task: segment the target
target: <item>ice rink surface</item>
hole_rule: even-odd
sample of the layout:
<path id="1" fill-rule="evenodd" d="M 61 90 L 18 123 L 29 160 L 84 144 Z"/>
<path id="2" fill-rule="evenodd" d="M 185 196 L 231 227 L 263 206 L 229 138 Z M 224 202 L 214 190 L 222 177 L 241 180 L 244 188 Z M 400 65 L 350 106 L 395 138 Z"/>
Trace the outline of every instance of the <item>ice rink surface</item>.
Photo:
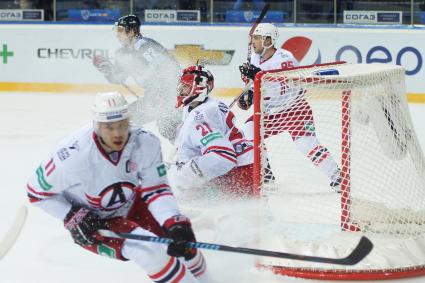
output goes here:
<path id="1" fill-rule="evenodd" d="M 27 179 L 33 171 L 47 155 L 57 141 L 77 128 L 91 122 L 90 108 L 94 100 L 94 95 L 82 94 L 0 93 L 0 148 L 1 164 L 0 209 L 1 213 L 0 240 L 11 224 L 18 208 L 23 204 L 29 206 L 29 216 L 22 232 L 16 244 L 0 262 L 0 283 L 81 283 L 96 282 L 109 283 L 150 282 L 139 267 L 130 262 L 122 262 L 94 255 L 76 246 L 61 222 L 54 219 L 40 210 L 29 205 L 26 196 L 25 188 Z M 227 283 L 240 282 L 249 283 L 312 282 L 316 281 L 278 277 L 256 269 L 254 263 L 255 258 L 251 256 L 220 252 L 205 251 L 210 272 L 217 283 Z M 249 219 L 229 215 L 225 209 L 219 211 L 209 208 L 195 216 L 195 229 L 199 241 L 235 245 L 248 245 L 252 240 L 254 232 L 249 224 Z M 425 104 L 409 104 L 411 114 L 416 133 L 423 149 L 425 148 Z M 423 282 L 425 278 L 393 280 L 390 282 Z M 221 223 L 219 231 L 214 230 L 211 223 L 204 219 L 211 219 Z M 163 148 L 167 157 L 167 151 L 171 152 L 171 146 L 167 141 L 163 141 Z M 148 129 L 155 131 L 154 125 L 148 125 Z"/>

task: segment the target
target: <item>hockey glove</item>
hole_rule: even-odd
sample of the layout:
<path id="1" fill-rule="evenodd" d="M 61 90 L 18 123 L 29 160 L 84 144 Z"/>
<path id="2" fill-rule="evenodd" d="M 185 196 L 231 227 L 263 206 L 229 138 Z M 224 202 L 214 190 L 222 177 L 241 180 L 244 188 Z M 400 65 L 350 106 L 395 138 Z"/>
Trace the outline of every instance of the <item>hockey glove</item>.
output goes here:
<path id="1" fill-rule="evenodd" d="M 69 230 L 73 238 L 74 242 L 82 246 L 89 246 L 97 243 L 97 241 L 93 235 L 96 231 L 100 229 L 104 229 L 108 228 L 105 220 L 100 219 L 100 217 L 88 209 L 81 207 L 73 206 L 70 211 L 67 215 L 64 220 L 64 224 L 65 228 Z"/>
<path id="2" fill-rule="evenodd" d="M 198 188 L 207 181 L 204 179 L 203 174 L 196 161 L 193 159 L 186 163 L 176 162 L 176 164 L 172 164 L 168 170 L 169 174 L 169 180 L 171 185 L 176 188 L 182 191 L 191 189 Z"/>
<path id="3" fill-rule="evenodd" d="M 108 59 L 102 56 L 98 55 L 94 55 L 92 61 L 94 66 L 102 73 L 106 75 L 111 74 L 113 71 L 113 67 L 114 69 L 112 62 Z"/>
<path id="4" fill-rule="evenodd" d="M 196 240 L 194 233 L 192 229 L 190 220 L 186 217 L 182 215 L 177 215 L 172 217 L 165 221 L 163 225 L 163 229 L 167 237 L 173 240 L 173 243 L 169 244 L 167 252 L 169 256 L 178 257 L 183 257 L 188 261 L 196 255 L 196 250 L 185 245 L 189 242 L 195 242 Z"/>
<path id="5" fill-rule="evenodd" d="M 250 108 L 250 107 L 253 103 L 253 91 L 250 89 L 246 91 L 239 97 L 238 104 L 239 108 L 246 110 Z"/>
<path id="6" fill-rule="evenodd" d="M 239 68 L 241 75 L 248 78 L 249 79 L 254 80 L 256 74 L 261 71 L 261 69 L 249 63 L 244 63 L 243 65 L 239 66 Z"/>

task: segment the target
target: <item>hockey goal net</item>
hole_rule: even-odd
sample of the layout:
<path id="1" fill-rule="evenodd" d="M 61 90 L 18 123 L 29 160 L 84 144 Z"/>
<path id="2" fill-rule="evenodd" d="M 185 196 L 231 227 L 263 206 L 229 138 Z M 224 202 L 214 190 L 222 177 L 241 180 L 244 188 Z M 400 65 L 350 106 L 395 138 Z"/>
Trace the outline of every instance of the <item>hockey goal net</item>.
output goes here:
<path id="1" fill-rule="evenodd" d="M 361 235 L 366 234 L 375 245 L 374 250 L 359 265 L 348 267 L 269 259 L 263 259 L 257 264 L 278 274 L 307 278 L 365 280 L 408 277 L 425 274 L 425 161 L 412 125 L 405 94 L 404 69 L 399 66 L 380 64 L 351 64 L 338 62 L 329 64 L 301 67 L 288 70 L 276 70 L 257 74 L 254 84 L 255 187 L 266 201 L 264 232 L 260 239 L 263 245 L 271 249 L 320 256 L 345 257 Z"/>

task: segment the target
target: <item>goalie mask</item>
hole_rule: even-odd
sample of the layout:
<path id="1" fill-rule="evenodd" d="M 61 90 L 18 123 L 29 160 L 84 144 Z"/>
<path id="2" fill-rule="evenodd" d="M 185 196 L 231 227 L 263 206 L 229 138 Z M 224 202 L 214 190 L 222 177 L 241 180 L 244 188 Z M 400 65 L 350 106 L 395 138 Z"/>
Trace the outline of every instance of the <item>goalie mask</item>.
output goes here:
<path id="1" fill-rule="evenodd" d="M 179 83 L 177 91 L 178 94 L 176 108 L 183 106 L 185 106 L 194 101 L 202 102 L 206 99 L 208 95 L 212 90 L 214 86 L 214 78 L 210 71 L 206 69 L 200 65 L 195 65 L 187 68 L 183 70 Z"/>

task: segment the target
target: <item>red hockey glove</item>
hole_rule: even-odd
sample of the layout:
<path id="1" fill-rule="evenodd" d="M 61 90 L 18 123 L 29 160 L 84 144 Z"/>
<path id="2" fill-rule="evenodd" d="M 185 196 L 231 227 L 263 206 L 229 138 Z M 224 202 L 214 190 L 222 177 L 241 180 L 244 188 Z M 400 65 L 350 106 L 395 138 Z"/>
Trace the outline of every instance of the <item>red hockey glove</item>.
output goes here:
<path id="1" fill-rule="evenodd" d="M 185 245 L 189 242 L 195 242 L 196 240 L 194 233 L 191 226 L 190 220 L 186 217 L 182 215 L 176 215 L 166 220 L 163 226 L 163 229 L 167 237 L 171 238 L 173 241 L 173 243 L 169 244 L 167 252 L 169 256 L 178 257 L 183 257 L 187 260 L 193 258 L 196 254 L 196 250 Z"/>
<path id="2" fill-rule="evenodd" d="M 248 78 L 249 79 L 254 80 L 256 74 L 262 70 L 252 64 L 248 63 L 244 63 L 243 65 L 239 66 L 239 68 L 241 75 Z"/>
<path id="3" fill-rule="evenodd" d="M 253 103 L 253 91 L 250 89 L 249 89 L 242 94 L 238 100 L 238 107 L 244 110 L 246 110 L 250 108 L 250 107 Z"/>
<path id="4" fill-rule="evenodd" d="M 94 55 L 92 60 L 93 64 L 100 72 L 104 74 L 108 74 L 112 73 L 113 69 L 113 65 L 111 61 L 108 59 L 100 55 Z"/>
<path id="5" fill-rule="evenodd" d="M 97 243 L 97 241 L 93 235 L 97 230 L 102 229 L 106 229 L 108 225 L 105 220 L 100 219 L 100 217 L 88 209 L 81 207 L 73 206 L 70 211 L 67 215 L 64 220 L 64 224 L 65 228 L 69 230 L 74 240 L 74 242 L 82 246 L 89 246 Z"/>

